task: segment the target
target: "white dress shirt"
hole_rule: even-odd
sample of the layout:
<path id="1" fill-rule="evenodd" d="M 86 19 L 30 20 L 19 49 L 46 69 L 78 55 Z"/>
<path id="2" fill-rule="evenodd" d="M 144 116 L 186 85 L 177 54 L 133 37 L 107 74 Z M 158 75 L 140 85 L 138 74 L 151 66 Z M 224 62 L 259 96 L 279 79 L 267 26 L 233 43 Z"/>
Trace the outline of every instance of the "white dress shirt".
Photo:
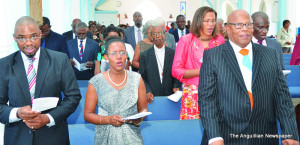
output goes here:
<path id="1" fill-rule="evenodd" d="M 184 30 L 177 29 L 178 31 L 178 36 L 179 38 L 184 35 L 186 35 L 186 28 L 182 29 Z M 183 34 L 182 36 L 182 32 L 183 30 Z"/>
<path id="2" fill-rule="evenodd" d="M 160 79 L 160 80 L 162 84 L 163 74 L 162 76 L 164 66 L 165 52 L 165 46 L 164 46 L 161 48 L 160 49 L 158 48 L 154 45 L 154 50 L 156 57 L 158 67 Z"/>
<path id="3" fill-rule="evenodd" d="M 257 39 L 253 36 L 252 39 L 253 43 L 259 44 Z M 266 40 L 265 38 L 262 42 L 263 47 L 264 46 L 267 46 Z"/>
<path id="4" fill-rule="evenodd" d="M 17 121 L 21 120 L 21 119 L 17 117 L 17 112 L 20 107 L 15 107 L 17 108 L 13 108 L 10 113 L 9 118 L 9 123 L 17 122 Z M 21 56 L 23 61 L 26 74 L 27 74 L 30 63 L 28 58 L 24 53 L 20 51 L 21 52 Z M 38 69 L 38 65 L 40 54 L 40 50 L 39 48 L 34 57 L 36 58 L 34 62 L 33 61 L 33 66 L 37 74 Z M 53 118 L 50 114 L 46 114 L 48 117 L 50 121 L 51 122 L 46 125 L 50 127 L 56 124 L 55 123 L 55 122 Z"/>
<path id="5" fill-rule="evenodd" d="M 229 40 L 230 43 L 233 48 L 234 52 L 238 62 L 239 67 L 241 71 L 244 82 L 248 91 L 252 93 L 252 71 L 251 71 L 246 67 L 242 64 L 243 58 L 244 57 L 239 51 L 243 48 L 241 48 L 237 45 L 231 41 Z M 249 53 L 248 53 L 250 60 L 252 66 L 253 62 L 252 60 L 253 56 L 252 44 L 251 42 L 244 48 L 249 50 Z M 213 143 L 214 142 L 219 140 L 223 140 L 223 138 L 221 137 L 216 137 L 209 140 L 209 144 Z"/>
<path id="6" fill-rule="evenodd" d="M 143 30 L 143 26 L 142 26 L 139 28 L 134 25 L 134 30 L 136 45 L 138 42 L 138 29 L 140 29 L 141 35 L 141 40 L 143 40 L 144 39 L 142 31 Z"/>

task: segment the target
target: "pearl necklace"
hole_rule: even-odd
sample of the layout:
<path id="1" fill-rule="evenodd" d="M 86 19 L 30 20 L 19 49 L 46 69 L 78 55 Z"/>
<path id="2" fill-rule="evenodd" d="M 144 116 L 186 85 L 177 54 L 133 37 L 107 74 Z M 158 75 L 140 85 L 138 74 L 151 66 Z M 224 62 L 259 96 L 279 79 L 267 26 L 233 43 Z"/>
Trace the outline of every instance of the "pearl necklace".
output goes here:
<path id="1" fill-rule="evenodd" d="M 124 85 L 124 83 L 126 79 L 126 73 L 127 75 L 126 70 L 124 70 L 125 72 L 125 76 L 123 81 L 122 82 L 122 83 L 118 84 L 114 83 L 111 79 L 109 73 L 110 69 L 108 69 L 108 77 L 111 83 L 118 87 L 122 85 L 123 83 Z"/>

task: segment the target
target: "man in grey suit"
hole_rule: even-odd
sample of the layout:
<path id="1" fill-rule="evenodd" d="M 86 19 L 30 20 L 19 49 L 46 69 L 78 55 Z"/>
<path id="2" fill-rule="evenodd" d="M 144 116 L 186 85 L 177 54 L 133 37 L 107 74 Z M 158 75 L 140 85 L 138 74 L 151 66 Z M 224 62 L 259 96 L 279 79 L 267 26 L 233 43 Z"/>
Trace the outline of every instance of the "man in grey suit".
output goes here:
<path id="1" fill-rule="evenodd" d="M 269 24 L 270 24 L 269 20 L 268 15 L 263 12 L 259 11 L 260 12 L 255 12 L 251 17 L 253 21 L 253 36 L 252 40 L 254 44 L 255 43 L 266 46 L 272 48 L 276 49 L 277 51 L 278 57 L 283 71 L 285 69 L 283 61 L 282 47 L 281 47 L 280 43 L 275 40 L 273 40 L 269 38 L 267 38 L 267 34 L 269 30 Z"/>
<path id="2" fill-rule="evenodd" d="M 272 48 L 267 47 L 251 42 L 253 34 L 253 26 L 249 14 L 243 10 L 234 10 L 228 17 L 228 24 L 226 28 L 229 37 L 229 41 L 222 45 L 205 51 L 202 66 L 200 70 L 199 89 L 198 88 L 200 114 L 204 129 L 202 145 L 225 145 L 274 145 L 279 143 L 279 137 L 282 137 L 282 143 L 290 145 L 299 145 L 298 141 L 297 128 L 295 120 L 295 114 L 289 91 L 281 67 L 276 50 Z M 278 135 L 278 130 L 276 122 L 277 117 L 279 121 L 283 135 Z"/>
<path id="3" fill-rule="evenodd" d="M 144 80 L 147 92 L 147 99 L 148 103 L 151 103 L 153 99 L 153 96 L 168 96 L 178 91 L 180 86 L 180 82 L 172 76 L 172 67 L 175 51 L 168 47 L 165 47 L 164 43 L 165 33 L 164 29 L 159 25 L 152 24 L 151 34 L 154 42 L 154 47 L 148 49 L 141 53 L 140 58 L 139 72 Z"/>
<path id="4" fill-rule="evenodd" d="M 0 122 L 5 124 L 4 141 L 4 145 L 69 145 L 69 138 L 67 119 L 76 109 L 81 97 L 78 85 L 67 55 L 63 53 L 40 47 L 41 37 L 41 32 L 35 20 L 26 16 L 21 18 L 16 22 L 14 34 L 14 38 L 20 50 L 0 60 L 3 69 L 0 69 Z M 32 111 L 32 100 L 45 97 L 57 97 L 59 100 L 57 106 L 51 109 L 40 112 Z M 65 97 L 63 99 L 60 92 L 63 92 Z"/>
<path id="5" fill-rule="evenodd" d="M 69 49 L 70 55 L 70 61 L 72 65 L 73 66 L 75 66 L 74 58 L 75 59 L 81 64 L 86 62 L 86 68 L 88 69 L 82 70 L 77 69 L 79 68 L 73 67 L 73 68 L 76 76 L 77 80 L 87 80 L 91 79 L 94 75 L 95 64 L 95 60 L 97 60 L 97 56 L 100 51 L 100 49 L 98 43 L 91 39 L 87 38 L 87 29 L 88 31 L 87 25 L 83 22 L 79 22 L 76 26 L 77 39 L 73 39 L 68 41 L 67 44 Z"/>
<path id="6" fill-rule="evenodd" d="M 144 39 L 142 33 L 143 28 L 142 23 L 143 18 L 141 13 L 137 11 L 133 15 L 134 26 L 130 27 L 125 30 L 125 33 L 124 42 L 130 44 L 133 48 L 134 50 L 135 48 L 137 43 L 142 40 Z"/>

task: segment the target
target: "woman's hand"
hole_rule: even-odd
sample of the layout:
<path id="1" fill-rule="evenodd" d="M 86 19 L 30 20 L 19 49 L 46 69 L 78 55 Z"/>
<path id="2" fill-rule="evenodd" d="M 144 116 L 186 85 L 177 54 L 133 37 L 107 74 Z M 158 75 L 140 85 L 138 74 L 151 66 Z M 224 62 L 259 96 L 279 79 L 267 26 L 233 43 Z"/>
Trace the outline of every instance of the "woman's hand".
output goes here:
<path id="1" fill-rule="evenodd" d="M 109 117 L 109 123 L 114 126 L 121 126 L 124 122 L 124 120 L 122 120 L 122 117 L 118 115 L 113 115 Z"/>

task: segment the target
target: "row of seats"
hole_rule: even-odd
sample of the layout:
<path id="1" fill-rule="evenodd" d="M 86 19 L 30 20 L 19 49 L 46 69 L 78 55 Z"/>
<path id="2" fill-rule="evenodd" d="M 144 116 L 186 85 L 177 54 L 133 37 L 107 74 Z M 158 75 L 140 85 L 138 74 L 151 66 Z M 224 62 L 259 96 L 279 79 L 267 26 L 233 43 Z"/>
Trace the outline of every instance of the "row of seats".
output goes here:
<path id="1" fill-rule="evenodd" d="M 162 121 L 143 121 L 141 124 L 141 129 L 143 140 L 145 145 L 200 145 L 203 134 L 203 128 L 201 120 L 164 120 Z M 69 126 L 70 145 L 90 145 L 94 144 L 94 135 L 95 125 L 91 124 L 74 124 Z"/>

